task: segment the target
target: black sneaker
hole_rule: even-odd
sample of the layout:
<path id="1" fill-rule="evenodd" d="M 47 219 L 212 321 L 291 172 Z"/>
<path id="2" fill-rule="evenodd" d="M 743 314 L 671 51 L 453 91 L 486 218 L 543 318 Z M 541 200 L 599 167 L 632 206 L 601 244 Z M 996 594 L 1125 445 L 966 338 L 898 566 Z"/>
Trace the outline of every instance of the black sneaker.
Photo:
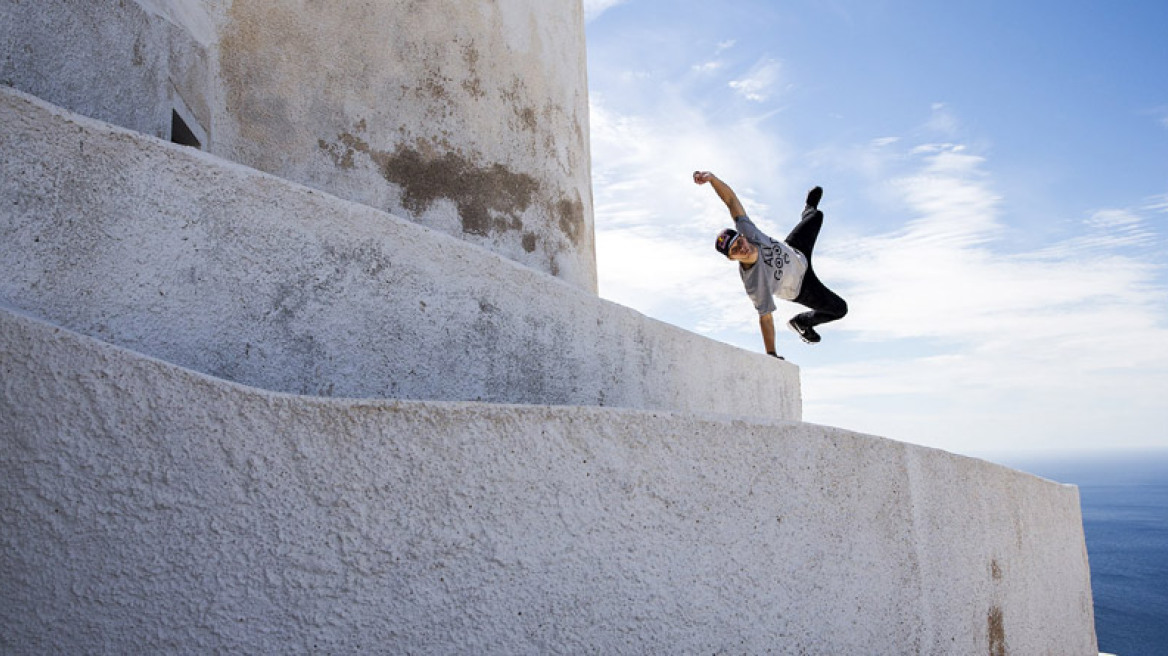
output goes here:
<path id="1" fill-rule="evenodd" d="M 808 193 L 806 199 L 806 205 L 814 209 L 818 209 L 818 205 L 823 195 L 823 189 L 818 186 L 814 186 Z"/>
<path id="2" fill-rule="evenodd" d="M 792 330 L 798 334 L 803 341 L 810 344 L 820 342 L 821 339 L 817 332 L 810 326 L 805 326 L 798 321 L 797 317 L 791 319 L 787 324 Z"/>

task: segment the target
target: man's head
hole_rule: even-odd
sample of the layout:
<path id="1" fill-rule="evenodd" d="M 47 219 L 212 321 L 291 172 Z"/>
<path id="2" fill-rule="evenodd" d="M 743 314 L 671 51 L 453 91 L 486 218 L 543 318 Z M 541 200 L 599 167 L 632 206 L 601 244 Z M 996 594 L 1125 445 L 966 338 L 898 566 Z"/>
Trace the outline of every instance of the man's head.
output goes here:
<path id="1" fill-rule="evenodd" d="M 716 238 L 715 245 L 715 249 L 729 259 L 740 262 L 745 261 L 749 261 L 756 250 L 753 244 L 739 233 L 732 229 L 724 229 Z"/>

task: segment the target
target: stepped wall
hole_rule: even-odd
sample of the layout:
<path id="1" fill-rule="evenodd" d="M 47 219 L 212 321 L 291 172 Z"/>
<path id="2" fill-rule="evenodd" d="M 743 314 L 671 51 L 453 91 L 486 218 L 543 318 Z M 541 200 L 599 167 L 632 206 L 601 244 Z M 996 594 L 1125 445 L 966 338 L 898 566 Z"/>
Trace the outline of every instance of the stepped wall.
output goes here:
<path id="1" fill-rule="evenodd" d="M 196 151 L 82 117 L 16 91 L 0 87 L 0 271 L 0 300 L 56 323 L 212 375 L 272 390 L 313 395 L 631 407 L 798 420 L 802 415 L 797 366 L 708 339 L 649 318 L 484 249 L 402 219 Z"/>
<path id="2" fill-rule="evenodd" d="M 617 409 L 328 399 L 278 394 L 225 382 L 127 351 L 6 310 L 0 310 L 0 520 L 0 649 L 6 653 L 534 653 L 1095 654 L 1089 577 L 1076 489 L 968 458 L 823 426 Z"/>
<path id="3" fill-rule="evenodd" d="M 0 0 L 0 81 L 79 113 L 157 137 L 191 143 L 218 156 L 382 210 L 474 243 L 596 294 L 583 12 L 578 0 L 505 0 L 494 2 L 391 0 L 354 3 L 252 0 Z"/>

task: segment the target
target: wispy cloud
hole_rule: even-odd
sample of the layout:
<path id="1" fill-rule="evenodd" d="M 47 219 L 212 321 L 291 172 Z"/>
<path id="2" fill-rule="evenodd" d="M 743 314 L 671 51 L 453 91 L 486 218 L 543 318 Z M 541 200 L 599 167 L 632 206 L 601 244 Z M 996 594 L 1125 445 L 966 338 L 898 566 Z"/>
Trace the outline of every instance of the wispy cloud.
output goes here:
<path id="1" fill-rule="evenodd" d="M 626 1 L 627 0 L 583 0 L 583 5 L 585 16 L 585 20 L 589 21 L 593 20 L 599 16 L 605 11 Z"/>
<path id="2" fill-rule="evenodd" d="M 732 265 L 712 252 L 712 236 L 730 221 L 725 209 L 708 188 L 694 186 L 689 175 L 696 168 L 713 170 L 732 184 L 759 225 L 779 237 L 792 226 L 807 182 L 824 182 L 828 220 L 814 259 L 822 279 L 847 299 L 852 312 L 844 321 L 824 327 L 825 344 L 810 349 L 782 335 L 780 348 L 802 368 L 805 419 L 959 451 L 982 452 L 1007 440 L 1030 447 L 1085 447 L 1102 435 L 1126 431 L 1148 437 L 1150 417 L 1168 422 L 1168 295 L 1163 260 L 1168 194 L 1105 207 L 1085 207 L 1068 216 L 1029 217 L 1026 225 L 1013 225 L 1007 209 L 1014 201 L 997 181 L 992 150 L 983 148 L 955 106 L 935 102 L 917 123 L 795 147 L 805 136 L 785 133 L 798 127 L 759 118 L 760 103 L 773 101 L 792 72 L 774 56 L 763 55 L 744 74 L 727 75 L 734 57 L 718 54 L 736 45 L 728 42 L 675 64 L 687 73 L 676 79 L 649 78 L 592 92 L 592 156 L 600 294 L 656 318 L 755 351 L 760 347 L 757 323 Z M 1058 240 L 1028 232 L 1034 223 L 1059 227 Z M 779 302 L 782 318 L 803 310 L 800 306 Z M 619 79 L 619 72 L 591 71 L 595 78 Z M 727 95 L 752 102 L 726 102 Z"/>
<path id="3" fill-rule="evenodd" d="M 730 216 L 708 187 L 698 187 L 691 181 L 692 170 L 713 169 L 728 180 L 737 180 L 736 189 L 753 212 L 765 214 L 769 206 L 748 181 L 779 179 L 786 148 L 752 121 L 714 121 L 680 97 L 661 89 L 651 117 L 625 116 L 608 109 L 602 96 L 593 94 L 591 116 L 594 197 L 600 291 L 605 298 L 633 307 L 652 316 L 706 334 L 757 328 L 742 325 L 742 290 L 732 265 L 715 253 L 712 246 L 715 233 L 730 224 Z"/>
<path id="4" fill-rule="evenodd" d="M 780 79 L 781 63 L 772 59 L 764 59 L 753 66 L 749 72 L 742 78 L 729 82 L 729 87 L 746 99 L 757 102 L 762 102 L 769 99 Z"/>
<path id="5" fill-rule="evenodd" d="M 1142 117 L 1150 117 L 1158 125 L 1163 128 L 1168 128 L 1168 105 L 1161 105 L 1142 108 L 1135 113 Z"/>
<path id="6" fill-rule="evenodd" d="M 932 114 L 925 126 L 926 129 L 940 135 L 951 136 L 956 136 L 960 126 L 959 120 L 946 103 L 940 102 L 932 103 Z"/>
<path id="7" fill-rule="evenodd" d="M 1143 209 L 1150 212 L 1159 213 L 1168 213 L 1168 194 L 1162 194 L 1151 199 L 1144 205 Z"/>
<path id="8" fill-rule="evenodd" d="M 916 171 L 891 180 L 911 219 L 897 232 L 860 237 L 821 253 L 819 258 L 832 268 L 834 278 L 847 286 L 853 303 L 865 310 L 844 328 L 861 333 L 867 339 L 896 339 L 919 337 L 986 344 L 1000 340 L 1029 349 L 1059 333 L 1087 337 L 1083 326 L 1098 327 L 1095 315 L 1100 306 L 1121 304 L 1127 307 L 1118 317 L 1153 316 L 1161 299 L 1144 292 L 1153 281 L 1154 267 L 1139 257 L 1122 254 L 1119 248 L 1152 237 L 1140 217 L 1127 210 L 1097 211 L 1084 220 L 1084 235 L 1043 248 L 1026 250 L 1006 241 L 1006 231 L 997 218 L 999 200 L 981 157 L 963 154 L 955 147 L 922 155 Z M 1094 253 L 1082 253 L 1083 242 L 1094 248 Z M 1115 345 L 1107 344 L 1106 351 L 1115 353 Z"/>
<path id="9" fill-rule="evenodd" d="M 901 230 L 838 242 L 817 256 L 817 267 L 839 283 L 853 311 L 838 328 L 883 351 L 879 345 L 917 342 L 917 355 L 895 359 L 882 358 L 805 370 L 805 388 L 831 391 L 813 395 L 807 416 L 851 416 L 869 430 L 916 441 L 933 440 L 912 415 L 921 407 L 939 403 L 950 418 L 963 415 L 973 422 L 989 417 L 1020 419 L 1049 411 L 1050 424 L 1035 432 L 1033 447 L 1051 447 L 1052 428 L 1065 427 L 1077 441 L 1110 422 L 1119 427 L 1137 407 L 1146 412 L 1168 388 L 1168 328 L 1164 324 L 1166 291 L 1155 259 L 1129 249 L 1158 239 L 1139 210 L 1109 209 L 1092 212 L 1084 220 L 1080 236 L 1031 250 L 1009 240 L 1011 233 L 998 221 L 998 200 L 985 159 L 952 144 L 913 148 L 914 170 L 889 180 L 911 218 Z M 976 441 L 966 428 L 950 427 L 949 448 L 978 449 Z M 911 401 L 910 408 L 888 401 L 889 396 Z M 883 397 L 883 409 L 870 401 Z"/>
<path id="10" fill-rule="evenodd" d="M 736 45 L 736 40 L 730 39 L 718 43 L 713 52 L 713 59 L 695 64 L 691 67 L 694 72 L 701 74 L 710 74 L 725 68 L 725 62 L 716 58 L 723 53 Z"/>
<path id="11" fill-rule="evenodd" d="M 903 137 L 881 137 L 857 147 L 886 162 L 865 170 L 885 176 L 878 182 L 904 220 L 894 231 L 846 236 L 838 232 L 821 242 L 815 265 L 826 281 L 848 299 L 852 313 L 829 331 L 855 355 L 845 364 L 803 365 L 805 418 L 945 448 L 976 452 L 987 416 L 1017 422 L 1011 431 L 1029 428 L 1048 441 L 1062 429 L 1082 442 L 1084 432 L 1124 423 L 1137 407 L 1153 408 L 1168 386 L 1168 330 L 1164 325 L 1165 290 L 1154 260 L 1130 249 L 1159 240 L 1147 217 L 1168 210 L 1168 196 L 1129 208 L 1100 209 L 1084 214 L 1080 234 L 1060 242 L 1027 248 L 1000 219 L 1001 198 L 994 185 L 989 159 L 960 143 L 907 143 Z M 766 188 L 767 181 L 790 179 L 794 162 L 777 139 L 750 121 L 714 122 L 678 97 L 651 118 L 620 116 L 594 101 L 593 129 L 599 265 L 602 295 L 655 317 L 755 350 L 758 330 L 732 267 L 712 253 L 710 239 L 729 220 L 717 199 L 688 180 L 692 168 L 713 168 L 734 184 L 750 210 L 766 224 L 785 230 L 785 219 L 771 217 L 770 199 L 791 196 L 794 190 Z M 831 218 L 834 226 L 854 225 L 845 208 Z M 1045 426 L 1035 422 L 1035 412 L 1053 417 Z M 798 312 L 797 306 L 781 303 L 780 312 Z M 1030 447 L 1055 446 L 1036 437 Z M 963 416 L 964 424 L 937 426 Z M 930 405 L 946 412 L 931 418 Z"/>

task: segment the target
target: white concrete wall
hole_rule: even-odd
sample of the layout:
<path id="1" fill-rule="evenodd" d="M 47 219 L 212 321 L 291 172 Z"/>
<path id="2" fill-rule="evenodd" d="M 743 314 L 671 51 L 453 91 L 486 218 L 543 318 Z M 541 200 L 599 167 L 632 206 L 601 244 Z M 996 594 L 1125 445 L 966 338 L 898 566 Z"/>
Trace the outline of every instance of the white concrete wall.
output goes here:
<path id="1" fill-rule="evenodd" d="M 469 240 L 595 293 L 596 278 L 590 173 L 588 107 L 583 13 L 580 0 L 497 0 L 490 2 L 391 0 L 357 3 L 329 3 L 306 1 L 232 0 L 221 30 L 218 78 L 224 107 L 212 152 L 267 172 L 377 207 Z"/>
<path id="2" fill-rule="evenodd" d="M 172 112 L 178 112 L 185 122 L 205 139 L 212 118 L 215 53 L 211 48 L 217 39 L 211 18 L 202 0 L 35 0 L 0 0 L 0 85 L 11 86 L 82 114 L 163 139 L 171 138 Z"/>
<path id="3" fill-rule="evenodd" d="M 500 0 L 488 2 L 393 0 L 353 3 L 252 0 L 0 0 L 0 81 L 89 116 L 158 137 L 169 138 L 172 112 L 177 111 L 197 134 L 204 149 L 225 158 L 383 210 L 465 239 L 593 293 L 596 289 L 583 12 L 579 0 Z"/>
<path id="4" fill-rule="evenodd" d="M 241 387 L 144 357 L 7 311 L 0 312 L 0 651 L 7 653 L 519 653 L 1096 655 L 1091 599 L 1077 490 L 976 460 L 821 426 L 607 409 L 325 399 L 282 395 Z"/>
<path id="5" fill-rule="evenodd" d="M 800 419 L 801 408 L 798 367 L 679 330 L 443 233 L 201 153 L 72 114 L 10 89 L 0 92 L 0 300 L 65 326 L 213 375 L 277 391 L 337 396 L 616 406 Z"/>

